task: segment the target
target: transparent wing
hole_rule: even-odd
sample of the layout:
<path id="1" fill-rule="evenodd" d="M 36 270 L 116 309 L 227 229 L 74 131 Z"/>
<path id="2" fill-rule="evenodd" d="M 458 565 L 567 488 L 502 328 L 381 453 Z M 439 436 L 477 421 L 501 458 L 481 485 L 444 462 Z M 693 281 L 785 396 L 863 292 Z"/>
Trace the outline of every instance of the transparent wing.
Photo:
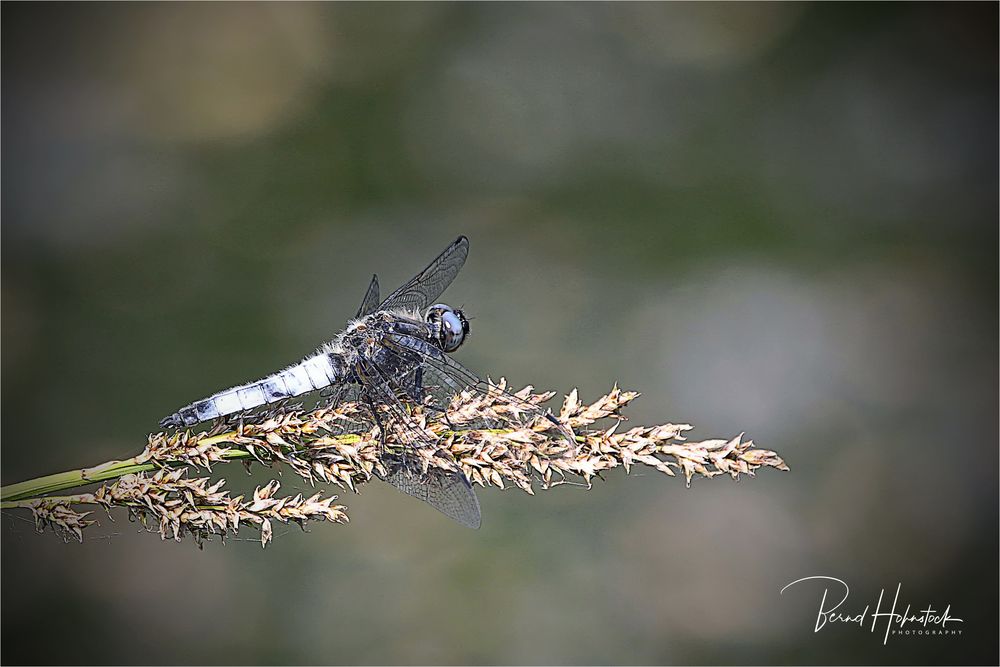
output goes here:
<path id="1" fill-rule="evenodd" d="M 374 312 L 379 303 L 379 284 L 377 274 L 374 274 L 371 282 L 366 292 L 355 318 L 360 318 Z"/>
<path id="2" fill-rule="evenodd" d="M 441 411 L 448 411 L 453 396 L 465 390 L 484 400 L 487 405 L 495 403 L 505 407 L 506 414 L 522 424 L 529 424 L 537 418 L 543 419 L 556 426 L 568 443 L 575 446 L 575 437 L 571 430 L 552 415 L 548 409 L 530 402 L 496 385 L 487 382 L 433 345 L 416 337 L 407 334 L 393 333 L 385 336 L 383 342 L 385 346 L 400 355 L 412 355 L 419 360 L 423 394 L 420 398 L 424 404 Z M 483 414 L 480 419 L 490 427 L 490 418 Z"/>
<path id="3" fill-rule="evenodd" d="M 456 277 L 464 264 L 468 254 L 469 242 L 465 236 L 460 236 L 421 272 L 386 298 L 379 306 L 380 310 L 404 308 L 422 311 L 434 303 Z"/>
<path id="4" fill-rule="evenodd" d="M 358 363 L 356 372 L 362 384 L 361 393 L 371 412 L 371 416 L 380 429 L 392 430 L 396 444 L 412 448 L 433 447 L 436 443 L 435 436 L 414 421 L 408 408 L 401 399 L 401 395 L 406 395 L 400 384 L 401 378 L 369 360 L 363 360 Z"/>
<path id="5" fill-rule="evenodd" d="M 359 362 L 357 372 L 363 383 L 363 389 L 378 427 L 391 430 L 395 442 L 405 446 L 400 454 L 389 453 L 382 457 L 387 473 L 382 479 L 403 492 L 427 503 L 455 521 L 472 528 L 480 528 L 480 510 L 478 500 L 469 482 L 461 472 L 450 472 L 435 468 L 423 471 L 418 457 L 408 453 L 408 449 L 435 446 L 436 437 L 411 418 L 411 412 L 401 399 L 400 395 L 411 401 L 421 375 L 420 368 L 412 366 L 412 357 L 390 354 L 386 357 L 393 362 L 384 368 L 369 360 Z M 405 367 L 405 372 L 391 373 Z"/>
<path id="6" fill-rule="evenodd" d="M 481 514 L 478 499 L 471 485 L 461 472 L 449 472 L 432 467 L 425 473 L 403 459 L 395 458 L 385 463 L 388 472 L 382 479 L 399 490 L 430 505 L 448 517 L 469 528 L 478 529 L 481 524 Z"/>

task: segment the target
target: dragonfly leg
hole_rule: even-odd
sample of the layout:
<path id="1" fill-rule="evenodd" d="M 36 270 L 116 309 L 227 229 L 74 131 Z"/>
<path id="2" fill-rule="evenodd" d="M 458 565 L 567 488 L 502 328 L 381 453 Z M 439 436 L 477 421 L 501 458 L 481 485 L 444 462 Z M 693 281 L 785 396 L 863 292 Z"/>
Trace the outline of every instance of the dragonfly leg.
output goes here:
<path id="1" fill-rule="evenodd" d="M 455 425 L 450 420 L 448 410 L 428 403 L 426 403 L 421 406 L 429 412 L 433 413 L 440 414 L 450 430 L 455 431 L 456 429 Z"/>
<path id="2" fill-rule="evenodd" d="M 371 397 L 366 394 L 364 402 L 370 413 L 373 421 L 376 425 L 379 431 L 380 449 L 380 458 L 384 458 L 387 449 L 386 432 L 385 426 Z"/>
<path id="3" fill-rule="evenodd" d="M 450 420 L 447 409 L 439 407 L 431 402 L 425 400 L 426 396 L 426 392 L 423 382 L 423 368 L 419 366 L 415 369 L 413 376 L 413 382 L 405 385 L 404 388 L 409 398 L 417 405 L 430 412 L 441 414 L 445 422 L 452 431 L 456 430 L 454 425 Z"/>
<path id="4" fill-rule="evenodd" d="M 208 437 L 212 437 L 218 435 L 227 431 L 229 425 L 227 417 L 221 417 L 214 420 L 210 429 L 207 434 Z"/>

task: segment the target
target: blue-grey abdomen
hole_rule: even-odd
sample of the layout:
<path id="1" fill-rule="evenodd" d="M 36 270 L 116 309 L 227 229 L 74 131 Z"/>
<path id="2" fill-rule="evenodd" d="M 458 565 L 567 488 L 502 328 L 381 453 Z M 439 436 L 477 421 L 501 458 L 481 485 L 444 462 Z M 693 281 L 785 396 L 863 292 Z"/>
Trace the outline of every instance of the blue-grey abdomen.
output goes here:
<path id="1" fill-rule="evenodd" d="M 305 359 L 300 363 L 260 380 L 222 391 L 184 407 L 161 421 L 160 425 L 164 427 L 192 426 L 201 422 L 249 411 L 259 407 L 302 395 L 324 388 L 343 377 L 343 363 L 338 354 L 319 353 Z"/>

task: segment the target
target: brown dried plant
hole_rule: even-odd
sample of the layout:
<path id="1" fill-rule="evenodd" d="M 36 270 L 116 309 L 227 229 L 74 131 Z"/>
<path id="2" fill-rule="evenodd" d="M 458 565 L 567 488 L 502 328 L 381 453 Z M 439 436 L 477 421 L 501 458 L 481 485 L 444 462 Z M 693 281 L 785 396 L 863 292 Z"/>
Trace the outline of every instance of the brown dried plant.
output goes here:
<path id="1" fill-rule="evenodd" d="M 188 477 L 189 470 L 210 470 L 216 464 L 240 461 L 284 465 L 310 484 L 323 483 L 354 491 L 384 471 L 382 454 L 397 447 L 388 428 L 385 443 L 376 428 L 359 428 L 363 407 L 350 402 L 333 408 L 278 410 L 227 430 L 151 434 L 142 453 L 129 459 L 53 475 L 4 487 L 0 492 L 2 509 L 27 508 L 32 512 L 39 532 L 48 527 L 65 537 L 82 540 L 84 529 L 97 522 L 79 506 L 125 507 L 136 520 L 165 539 L 191 534 L 199 544 L 207 538 L 236 533 L 242 524 L 257 528 L 264 546 L 272 539 L 272 522 L 304 524 L 308 521 L 348 522 L 345 506 L 334 504 L 336 495 L 280 496 L 277 480 L 257 488 L 249 499 L 223 490 L 224 480 Z M 532 495 L 535 488 L 547 489 L 578 479 L 589 488 L 594 478 L 616 467 L 648 466 L 670 476 L 681 473 L 689 486 L 693 477 L 753 475 L 759 467 L 789 470 L 781 458 L 772 451 L 757 448 L 741 434 L 729 440 L 685 441 L 688 424 L 671 424 L 623 429 L 622 409 L 640 394 L 615 388 L 589 405 L 581 402 L 575 389 L 566 397 L 557 416 L 575 432 L 575 442 L 570 443 L 544 418 L 524 423 L 518 401 L 541 405 L 555 392 L 535 393 L 530 385 L 516 393 L 517 402 L 506 397 L 502 380 L 485 395 L 465 391 L 453 397 L 447 416 L 415 406 L 409 418 L 433 435 L 434 446 L 407 450 L 426 469 L 461 470 L 473 484 L 505 488 L 510 484 Z M 94 483 L 102 483 L 94 492 L 72 495 L 50 494 Z"/>

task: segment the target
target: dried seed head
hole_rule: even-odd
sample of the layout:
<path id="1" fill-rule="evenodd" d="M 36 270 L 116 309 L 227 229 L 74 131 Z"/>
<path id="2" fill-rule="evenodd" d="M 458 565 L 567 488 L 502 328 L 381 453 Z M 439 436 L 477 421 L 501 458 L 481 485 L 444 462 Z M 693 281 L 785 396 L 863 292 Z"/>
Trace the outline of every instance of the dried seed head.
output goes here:
<path id="1" fill-rule="evenodd" d="M 256 489 L 250 499 L 231 497 L 221 481 L 213 483 L 208 477 L 188 478 L 184 467 L 211 469 L 212 464 L 238 459 L 284 465 L 310 484 L 329 483 L 351 491 L 371 480 L 375 472 L 384 473 L 382 455 L 407 446 L 395 440 L 389 427 L 384 449 L 377 429 L 365 427 L 363 406 L 348 403 L 332 407 L 276 410 L 228 431 L 158 433 L 151 436 L 137 461 L 165 466 L 156 472 L 124 476 L 89 495 L 37 501 L 30 505 L 40 529 L 48 526 L 79 539 L 89 521 L 70 507 L 74 502 L 94 502 L 107 507 L 124 506 L 144 524 L 157 530 L 165 540 L 191 533 L 199 543 L 215 535 L 224 536 L 246 523 L 258 528 L 264 546 L 272 539 L 272 522 L 348 521 L 342 505 L 334 505 L 335 496 L 279 496 L 277 480 Z M 641 464 L 673 477 L 680 470 L 688 485 L 695 476 L 752 475 L 761 467 L 789 470 L 777 453 L 756 448 L 741 435 L 729 440 L 685 441 L 690 424 L 667 424 L 618 431 L 625 418 L 620 412 L 640 394 L 615 388 L 589 405 L 581 402 L 575 389 L 566 396 L 557 418 L 575 432 L 575 443 L 569 443 L 555 424 L 542 418 L 525 419 L 525 404 L 539 405 L 550 399 L 553 393 L 535 393 L 530 385 L 510 396 L 502 379 L 486 393 L 462 392 L 453 397 L 447 415 L 414 406 L 408 420 L 426 430 L 430 446 L 408 450 L 425 468 L 460 469 L 473 484 L 503 488 L 511 484 L 532 495 L 536 486 L 546 489 L 580 478 L 589 486 L 596 475 L 620 466 L 627 471 Z"/>

